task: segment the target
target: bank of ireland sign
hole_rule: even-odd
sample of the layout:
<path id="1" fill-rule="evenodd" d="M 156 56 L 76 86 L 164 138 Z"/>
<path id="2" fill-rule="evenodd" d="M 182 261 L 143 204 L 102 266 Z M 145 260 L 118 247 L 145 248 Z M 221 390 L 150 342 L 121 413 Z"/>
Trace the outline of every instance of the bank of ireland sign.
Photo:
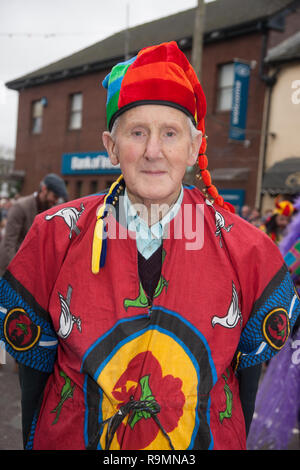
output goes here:
<path id="1" fill-rule="evenodd" d="M 108 156 L 107 152 L 79 152 L 75 153 L 66 153 L 62 155 L 62 175 L 91 174 L 109 174 L 113 173 L 120 174 L 120 167 L 112 165 Z"/>
<path id="2" fill-rule="evenodd" d="M 232 102 L 231 120 L 230 122 L 229 139 L 241 141 L 245 140 L 246 120 L 247 116 L 248 98 L 249 85 L 250 73 L 250 64 L 238 61 L 234 61 L 234 80 Z"/>

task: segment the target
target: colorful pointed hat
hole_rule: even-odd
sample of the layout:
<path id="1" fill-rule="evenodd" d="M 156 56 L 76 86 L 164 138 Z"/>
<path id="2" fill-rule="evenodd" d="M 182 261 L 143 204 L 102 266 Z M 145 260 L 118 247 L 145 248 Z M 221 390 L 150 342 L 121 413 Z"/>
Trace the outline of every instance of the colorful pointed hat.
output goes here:
<path id="1" fill-rule="evenodd" d="M 192 67 L 184 54 L 178 47 L 176 42 L 172 41 L 155 46 L 148 47 L 141 50 L 138 55 L 125 62 L 116 65 L 103 81 L 103 86 L 108 89 L 107 102 L 107 119 L 108 127 L 111 131 L 114 120 L 123 112 L 135 106 L 147 104 L 163 104 L 177 108 L 188 114 L 197 126 L 206 114 L 206 101 L 204 93 L 196 75 Z"/>
<path id="2" fill-rule="evenodd" d="M 293 204 L 289 201 L 285 200 L 281 201 L 279 201 L 279 198 L 276 198 L 275 203 L 275 208 L 273 212 L 275 214 L 277 214 L 284 215 L 288 217 L 292 216 L 293 212 L 294 212 L 294 208 Z"/>

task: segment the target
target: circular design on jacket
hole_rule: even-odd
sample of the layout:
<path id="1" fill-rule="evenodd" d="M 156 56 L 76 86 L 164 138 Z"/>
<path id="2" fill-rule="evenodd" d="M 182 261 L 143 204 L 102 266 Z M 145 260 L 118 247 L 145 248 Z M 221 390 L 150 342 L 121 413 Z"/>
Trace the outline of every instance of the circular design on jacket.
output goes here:
<path id="1" fill-rule="evenodd" d="M 264 337 L 269 345 L 275 349 L 280 350 L 284 345 L 289 335 L 290 329 L 289 320 L 287 311 L 283 308 L 276 308 L 269 312 L 266 316 L 264 320 L 262 328 Z"/>
<path id="2" fill-rule="evenodd" d="M 81 371 L 87 375 L 85 391 L 85 398 L 87 409 L 85 424 L 85 442 L 87 446 L 93 442 L 94 448 L 104 449 L 107 432 L 107 425 L 99 428 L 99 424 L 117 414 L 122 406 L 123 410 L 133 399 L 136 404 L 145 401 L 159 405 L 160 410 L 157 416 L 164 430 L 170 438 L 175 449 L 212 449 L 213 442 L 209 427 L 210 413 L 210 405 L 209 394 L 216 380 L 216 373 L 209 347 L 204 336 L 188 322 L 175 312 L 158 307 L 154 307 L 150 316 L 139 316 L 121 320 L 86 352 Z M 131 413 L 119 423 L 110 446 L 110 450 L 120 449 L 125 450 L 170 450 L 168 440 L 149 413 L 137 411 Z M 98 443 L 92 438 L 101 430 Z"/>
<path id="3" fill-rule="evenodd" d="M 194 417 L 199 397 L 197 391 L 199 380 L 198 372 L 193 363 L 180 344 L 167 334 L 155 329 L 147 331 L 123 345 L 112 357 L 96 379 L 106 389 L 112 389 L 110 396 L 103 394 L 101 406 L 102 419 L 107 419 L 121 407 L 129 403 L 132 396 L 138 402 L 144 400 L 157 403 L 161 409 L 157 415 L 164 429 L 170 438 L 175 449 L 186 448 L 190 445 L 195 425 Z M 155 449 L 170 450 L 168 441 L 148 412 L 132 412 L 129 420 L 119 425 L 110 449 L 119 451 L 121 442 L 126 450 L 151 450 Z M 105 432 L 100 441 L 102 449 L 105 445 Z M 119 371 L 116 380 L 110 381 L 116 370 Z M 169 360 L 170 356 L 178 358 L 175 362 Z"/>
<path id="4" fill-rule="evenodd" d="M 41 329 L 39 325 L 34 324 L 24 309 L 18 307 L 9 311 L 5 318 L 4 325 L 4 335 L 7 342 L 14 350 L 19 351 L 24 351 L 28 350 L 34 346 L 38 341 L 40 337 L 41 333 Z"/>

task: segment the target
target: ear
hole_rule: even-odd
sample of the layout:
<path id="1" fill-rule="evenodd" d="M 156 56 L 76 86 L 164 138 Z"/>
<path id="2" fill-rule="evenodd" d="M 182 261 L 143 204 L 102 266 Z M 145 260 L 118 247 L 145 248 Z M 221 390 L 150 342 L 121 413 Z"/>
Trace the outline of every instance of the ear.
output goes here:
<path id="1" fill-rule="evenodd" d="M 188 166 L 193 166 L 197 161 L 198 156 L 200 147 L 202 142 L 202 133 L 200 130 L 199 132 L 192 140 L 191 146 L 189 159 L 188 164 Z"/>
<path id="2" fill-rule="evenodd" d="M 102 138 L 103 144 L 106 149 L 110 159 L 112 165 L 117 165 L 120 163 L 119 162 L 116 150 L 116 146 L 115 142 L 112 137 L 110 132 L 106 131 L 104 131 L 102 135 Z"/>

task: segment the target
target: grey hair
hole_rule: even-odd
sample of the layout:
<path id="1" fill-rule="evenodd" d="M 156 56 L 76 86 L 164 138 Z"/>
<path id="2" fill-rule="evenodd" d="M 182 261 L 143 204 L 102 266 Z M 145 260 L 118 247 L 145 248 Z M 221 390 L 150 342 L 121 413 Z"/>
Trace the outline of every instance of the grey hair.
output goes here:
<path id="1" fill-rule="evenodd" d="M 117 117 L 114 122 L 112 128 L 110 132 L 110 134 L 113 140 L 115 140 L 117 128 L 118 128 L 120 117 Z"/>
<path id="2" fill-rule="evenodd" d="M 187 116 L 186 117 L 191 135 L 191 139 L 193 140 L 202 132 L 196 128 L 193 123 L 191 119 Z M 113 140 L 115 140 L 117 130 L 119 123 L 120 117 L 122 116 L 120 116 L 116 118 L 114 122 L 110 133 Z"/>
<path id="3" fill-rule="evenodd" d="M 190 130 L 192 140 L 194 140 L 200 133 L 201 135 L 201 131 L 196 128 L 191 119 L 187 116 L 188 123 Z"/>

